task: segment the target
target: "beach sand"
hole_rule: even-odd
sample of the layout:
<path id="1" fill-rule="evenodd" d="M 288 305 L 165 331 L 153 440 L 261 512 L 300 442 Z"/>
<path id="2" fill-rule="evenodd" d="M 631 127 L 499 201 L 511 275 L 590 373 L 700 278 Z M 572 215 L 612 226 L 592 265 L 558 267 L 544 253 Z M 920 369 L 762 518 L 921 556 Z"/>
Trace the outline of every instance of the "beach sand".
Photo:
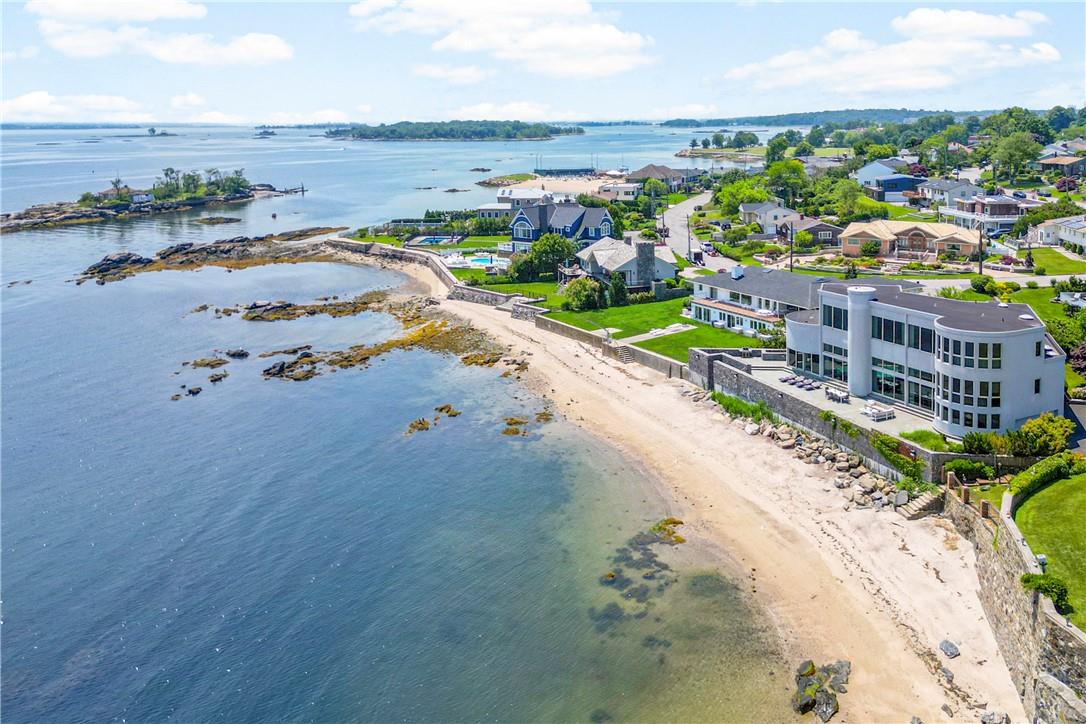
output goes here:
<path id="1" fill-rule="evenodd" d="M 602 177 L 594 177 L 578 176 L 576 177 L 542 177 L 516 183 L 509 187 L 514 188 L 524 188 L 543 189 L 558 193 L 581 194 L 591 194 L 596 192 L 601 185 L 616 180 Z"/>
<path id="2" fill-rule="evenodd" d="M 1016 723 L 1027 719 L 978 599 L 973 547 L 937 516 L 910 522 L 892 512 L 845 511 L 843 498 L 820 468 L 802 463 L 764 438 L 748 436 L 712 402 L 696 402 L 682 394 L 697 388 L 635 364 L 623 365 L 576 341 L 544 331 L 491 307 L 445 299 L 445 289 L 428 268 L 410 264 L 397 266 L 440 299 L 442 308 L 467 320 L 530 361 L 523 381 L 535 392 L 549 399 L 565 417 L 637 458 L 657 474 L 685 523 L 683 532 L 693 544 L 715 546 L 729 559 L 729 575 L 744 575 L 753 597 L 777 623 L 785 650 L 795 663 L 810 657 L 820 664 L 842 659 L 851 660 L 854 674 L 837 720 L 848 722 L 907 722 L 915 715 L 925 722 L 952 721 L 942 707 L 950 706 L 954 721 L 976 721 L 985 709 L 1005 710 Z M 948 661 L 936 648 L 945 637 L 960 646 L 962 656 Z M 954 674 L 949 684 L 939 670 L 943 665 Z"/>

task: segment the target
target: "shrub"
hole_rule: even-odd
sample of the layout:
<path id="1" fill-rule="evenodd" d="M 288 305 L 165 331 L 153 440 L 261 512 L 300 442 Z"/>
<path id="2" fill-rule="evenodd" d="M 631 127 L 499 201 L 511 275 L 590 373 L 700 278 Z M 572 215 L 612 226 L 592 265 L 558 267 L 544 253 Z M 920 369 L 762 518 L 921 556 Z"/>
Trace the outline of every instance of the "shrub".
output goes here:
<path id="1" fill-rule="evenodd" d="M 878 255 L 881 249 L 879 241 L 869 240 L 862 243 L 860 247 L 860 252 L 861 256 L 870 257 L 874 257 Z"/>
<path id="2" fill-rule="evenodd" d="M 1038 574 L 1027 573 L 1021 576 L 1020 581 L 1024 589 L 1036 591 L 1050 598 L 1059 613 L 1066 614 L 1071 612 L 1071 607 L 1068 598 L 1068 589 L 1066 583 L 1061 579 L 1050 573 Z"/>
<path id="3" fill-rule="evenodd" d="M 899 452 L 900 442 L 896 437 L 873 431 L 869 439 L 872 445 L 888 463 L 892 467 L 902 474 L 904 478 L 911 479 L 918 483 L 922 480 L 924 467 L 923 461 L 919 459 L 914 459 Z"/>
<path id="4" fill-rule="evenodd" d="M 602 284 L 591 278 L 584 277 L 572 280 L 566 287 L 565 298 L 562 304 L 563 308 L 574 311 L 579 311 L 602 308 L 606 307 L 606 301 Z"/>
<path id="5" fill-rule="evenodd" d="M 775 424 L 777 419 L 768 405 L 763 401 L 756 403 L 748 402 L 740 398 L 718 392 L 714 392 L 711 397 L 716 402 L 728 413 L 734 417 L 750 418 L 755 422 L 768 421 Z"/>
<path id="6" fill-rule="evenodd" d="M 1071 475 L 1077 463 L 1073 454 L 1069 452 L 1063 452 L 1044 459 L 1016 475 L 1011 481 L 1009 488 L 1011 493 L 1017 495 L 1026 495 L 1031 494 L 1048 484 Z"/>
<path id="7" fill-rule="evenodd" d="M 1039 266 L 1034 266 L 1033 273 L 1038 276 L 1046 276 L 1046 268 Z"/>
<path id="8" fill-rule="evenodd" d="M 650 292 L 640 292 L 629 295 L 629 304 L 638 304 L 649 303 L 657 301 L 654 293 Z"/>
<path id="9" fill-rule="evenodd" d="M 611 304 L 615 306 L 626 306 L 629 302 L 629 295 L 625 280 L 622 274 L 618 272 L 613 272 L 610 279 L 610 284 Z"/>
<path id="10" fill-rule="evenodd" d="M 944 465 L 944 470 L 953 472 L 960 478 L 970 480 L 983 479 L 990 480 L 995 478 L 995 472 L 993 467 L 982 462 L 978 461 L 960 459 L 958 460 L 951 460 Z"/>
<path id="11" fill-rule="evenodd" d="M 978 275 L 973 277 L 970 282 L 970 285 L 973 290 L 979 293 L 988 293 L 988 285 L 995 282 L 992 277 L 985 275 Z"/>
<path id="12" fill-rule="evenodd" d="M 1026 283 L 1027 288 L 1031 289 L 1035 289 L 1039 288 L 1039 286 L 1038 282 L 1034 281 L 1031 280 Z"/>
<path id="13" fill-rule="evenodd" d="M 962 446 L 963 452 L 971 454 L 993 454 L 995 450 L 992 433 L 988 433 L 970 432 L 965 434 L 962 439 Z"/>
<path id="14" fill-rule="evenodd" d="M 1026 456 L 1044 456 L 1053 455 L 1066 449 L 1068 440 L 1075 428 L 1075 424 L 1066 418 L 1047 413 L 1027 421 L 1017 430 L 1009 432 L 1005 436 L 1010 444 L 1011 455 Z"/>

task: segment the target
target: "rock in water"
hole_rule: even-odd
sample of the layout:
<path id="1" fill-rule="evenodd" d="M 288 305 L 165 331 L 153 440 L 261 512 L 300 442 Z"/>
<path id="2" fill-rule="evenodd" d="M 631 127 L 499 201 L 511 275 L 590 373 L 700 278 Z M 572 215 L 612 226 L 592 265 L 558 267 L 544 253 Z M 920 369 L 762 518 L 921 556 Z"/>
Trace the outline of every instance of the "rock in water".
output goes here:
<path id="1" fill-rule="evenodd" d="M 238 348 L 236 349 L 227 350 L 224 354 L 228 357 L 236 359 L 241 359 L 249 357 L 249 352 L 244 349 Z"/>
<path id="2" fill-rule="evenodd" d="M 839 708 L 837 698 L 835 694 L 827 690 L 819 690 L 815 696 L 814 713 L 824 722 L 828 722 L 837 712 Z"/>
<path id="3" fill-rule="evenodd" d="M 950 659 L 956 658 L 961 653 L 955 644 L 948 640 L 943 640 L 939 645 L 940 650 Z"/>
<path id="4" fill-rule="evenodd" d="M 200 394 L 202 392 L 202 388 L 197 386 L 198 387 L 191 387 L 187 389 L 187 394 L 191 396 L 195 396 Z"/>

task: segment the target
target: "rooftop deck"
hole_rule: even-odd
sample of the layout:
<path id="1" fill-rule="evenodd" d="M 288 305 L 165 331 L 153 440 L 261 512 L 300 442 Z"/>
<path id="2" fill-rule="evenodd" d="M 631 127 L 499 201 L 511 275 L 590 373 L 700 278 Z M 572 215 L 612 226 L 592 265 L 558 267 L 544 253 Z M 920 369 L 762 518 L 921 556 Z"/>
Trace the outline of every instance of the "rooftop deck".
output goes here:
<path id="1" fill-rule="evenodd" d="M 782 318 L 770 312 L 756 310 L 751 308 L 738 305 L 717 299 L 693 297 L 690 302 L 708 307 L 729 313 L 774 324 Z"/>

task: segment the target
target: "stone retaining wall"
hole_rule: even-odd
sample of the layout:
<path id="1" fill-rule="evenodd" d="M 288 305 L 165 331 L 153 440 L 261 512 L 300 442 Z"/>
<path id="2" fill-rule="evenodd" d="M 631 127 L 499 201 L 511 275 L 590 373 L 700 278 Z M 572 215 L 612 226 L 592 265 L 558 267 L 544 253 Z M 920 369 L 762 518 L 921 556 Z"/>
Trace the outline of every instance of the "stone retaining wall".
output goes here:
<path id="1" fill-rule="evenodd" d="M 536 306 L 529 303 L 521 302 L 515 302 L 512 306 L 511 314 L 512 318 L 517 319 L 534 322 L 538 315 L 541 315 L 551 311 L 545 308 Z"/>
<path id="2" fill-rule="evenodd" d="M 1041 573 L 1040 567 L 1013 520 L 1010 496 L 1005 495 L 1003 508 L 986 519 L 960 499 L 960 487 L 946 494 L 944 514 L 962 535 L 973 543 L 976 554 L 976 569 L 980 584 L 980 600 L 1027 713 L 1037 724 L 1086 723 L 1086 654 L 1086 636 L 1057 613 L 1049 599 L 1022 588 L 1019 578 L 1025 573 Z M 966 641 L 962 653 L 968 655 Z"/>
<path id="3" fill-rule="evenodd" d="M 669 378 L 689 379 L 687 366 L 673 359 L 633 345 L 622 345 L 621 340 L 615 345 L 604 349 L 605 355 L 613 358 L 620 359 L 618 349 L 620 347 L 626 347 L 631 357 L 632 361 L 655 370 L 665 375 Z"/>
<path id="4" fill-rule="evenodd" d="M 550 318 L 544 315 L 537 315 L 534 321 L 537 328 L 567 337 L 601 350 L 605 347 L 605 341 L 603 337 L 573 326 Z"/>

